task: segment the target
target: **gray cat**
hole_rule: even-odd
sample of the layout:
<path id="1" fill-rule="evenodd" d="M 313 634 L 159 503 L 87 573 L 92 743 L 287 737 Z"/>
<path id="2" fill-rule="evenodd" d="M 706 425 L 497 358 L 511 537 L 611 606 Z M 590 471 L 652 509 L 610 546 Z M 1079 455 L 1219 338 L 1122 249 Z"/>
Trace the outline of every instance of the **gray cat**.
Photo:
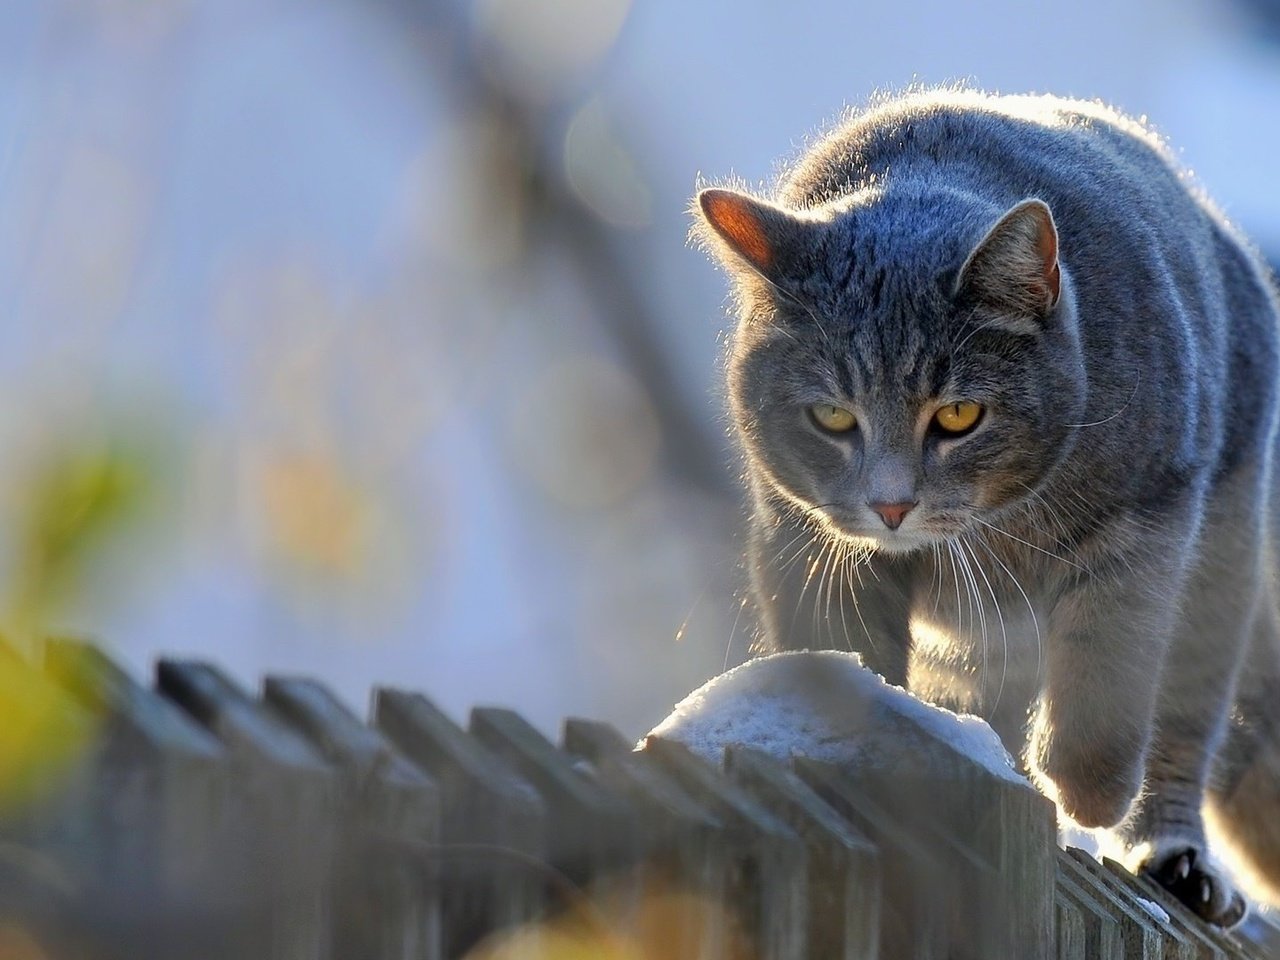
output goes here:
<path id="1" fill-rule="evenodd" d="M 753 510 L 749 560 L 764 649 L 852 648 L 889 680 L 951 707 L 987 716 L 1043 787 L 1078 824 L 1114 828 L 1132 867 L 1151 874 L 1203 917 L 1226 927 L 1244 916 L 1244 900 L 1208 852 L 1204 816 L 1265 896 L 1280 893 L 1280 618 L 1271 556 L 1277 542 L 1272 471 L 1277 429 L 1278 301 L 1264 265 L 1145 126 L 1095 103 L 945 90 L 887 99 L 846 121 L 805 153 L 766 199 L 728 188 L 700 192 L 695 233 L 731 273 L 740 315 L 728 354 L 728 401 L 743 450 Z"/>

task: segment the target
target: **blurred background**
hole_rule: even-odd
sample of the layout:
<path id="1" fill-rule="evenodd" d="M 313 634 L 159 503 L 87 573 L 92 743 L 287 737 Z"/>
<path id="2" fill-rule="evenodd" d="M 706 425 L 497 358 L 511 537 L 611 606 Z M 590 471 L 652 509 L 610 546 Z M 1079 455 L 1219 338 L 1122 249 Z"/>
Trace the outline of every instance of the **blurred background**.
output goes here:
<path id="1" fill-rule="evenodd" d="M 1278 4 L 1188 0 L 1080 0 L 1069 6 L 1021 0 L 698 4 L 635 0 L 6 0 L 0 8 L 0 629 L 19 647 L 42 633 L 95 636 L 144 678 L 160 654 L 210 658 L 251 687 L 264 672 L 315 675 L 361 712 L 373 683 L 421 690 L 460 720 L 473 703 L 510 705 L 551 733 L 566 714 L 594 716 L 639 736 L 691 688 L 747 654 L 752 628 L 740 614 L 740 498 L 718 383 L 726 315 L 724 277 L 686 244 L 687 204 L 700 176 L 766 183 L 821 125 L 879 88 L 960 80 L 1006 92 L 1042 91 L 1103 99 L 1154 121 L 1228 211 L 1272 257 L 1280 252 Z"/>

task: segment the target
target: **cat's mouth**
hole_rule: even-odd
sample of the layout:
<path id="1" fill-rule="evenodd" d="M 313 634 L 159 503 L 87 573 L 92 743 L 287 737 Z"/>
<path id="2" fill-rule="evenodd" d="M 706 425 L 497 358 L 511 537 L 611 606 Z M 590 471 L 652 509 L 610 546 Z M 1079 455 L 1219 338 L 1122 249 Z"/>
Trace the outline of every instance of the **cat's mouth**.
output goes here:
<path id="1" fill-rule="evenodd" d="M 861 548 L 898 554 L 905 554 L 942 543 L 966 531 L 967 526 L 957 520 L 944 516 L 930 516 L 910 517 L 895 529 L 887 529 L 877 518 L 873 523 L 862 517 L 828 509 L 819 513 L 825 531 L 837 539 L 849 542 Z"/>

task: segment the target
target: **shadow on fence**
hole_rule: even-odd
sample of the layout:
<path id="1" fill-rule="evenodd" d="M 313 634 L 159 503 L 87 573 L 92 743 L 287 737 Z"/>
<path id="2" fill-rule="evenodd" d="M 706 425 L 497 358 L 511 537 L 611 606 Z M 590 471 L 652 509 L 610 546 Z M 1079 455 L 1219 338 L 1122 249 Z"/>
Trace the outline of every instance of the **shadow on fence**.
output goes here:
<path id="1" fill-rule="evenodd" d="M 718 769 L 672 741 L 651 739 L 638 751 L 613 728 L 587 720 L 568 720 L 558 747 L 508 709 L 475 709 L 465 732 L 420 695 L 380 688 L 368 724 L 351 715 L 321 684 L 271 677 L 254 698 L 208 664 L 161 661 L 153 689 L 137 684 L 91 644 L 47 643 L 39 669 L 12 657 L 11 682 L 52 699 L 69 728 L 85 732 L 83 749 L 38 800 L 7 816 L 0 852 L 0 955 L 24 960 L 78 958 L 357 958 L 810 958 L 1258 958 L 1276 955 L 1270 926 L 1255 922 L 1248 940 L 1206 927 L 1158 889 L 1111 863 L 1057 847 L 1053 807 L 1025 783 L 995 775 L 923 729 L 913 730 L 899 761 L 855 772 L 801 758 L 788 765 L 751 748 L 731 748 Z"/>

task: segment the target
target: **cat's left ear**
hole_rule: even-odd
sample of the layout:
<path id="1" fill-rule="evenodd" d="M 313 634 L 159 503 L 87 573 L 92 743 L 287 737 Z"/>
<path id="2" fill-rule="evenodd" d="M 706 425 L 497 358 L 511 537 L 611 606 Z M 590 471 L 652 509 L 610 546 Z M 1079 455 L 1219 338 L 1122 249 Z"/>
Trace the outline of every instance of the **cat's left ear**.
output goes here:
<path id="1" fill-rule="evenodd" d="M 1061 293 L 1061 273 L 1058 261 L 1058 234 L 1050 208 L 1040 199 L 1028 199 L 1019 203 L 1005 213 L 973 249 L 959 273 L 956 288 L 956 294 L 967 294 L 979 301 L 1015 316 L 1044 319 L 1058 303 Z"/>
<path id="2" fill-rule="evenodd" d="M 745 264 L 754 273 L 774 284 L 781 284 L 795 272 L 797 258 L 808 245 L 808 232 L 815 228 L 813 224 L 778 206 L 732 190 L 711 187 L 701 191 L 695 199 L 701 225 L 694 230 L 729 269 Z"/>

